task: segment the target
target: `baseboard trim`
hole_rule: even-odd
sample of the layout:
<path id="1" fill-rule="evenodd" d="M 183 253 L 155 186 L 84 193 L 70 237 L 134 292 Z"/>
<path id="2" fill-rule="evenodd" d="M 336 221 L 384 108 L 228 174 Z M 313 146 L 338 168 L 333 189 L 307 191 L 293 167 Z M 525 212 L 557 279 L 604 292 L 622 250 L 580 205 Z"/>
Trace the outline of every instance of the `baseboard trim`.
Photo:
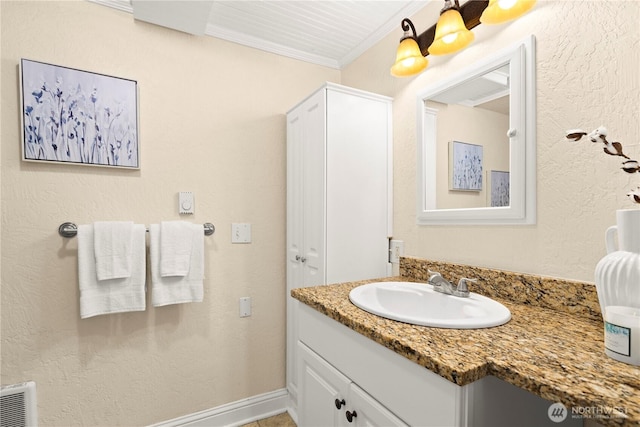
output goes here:
<path id="1" fill-rule="evenodd" d="M 286 389 L 280 389 L 275 391 L 262 394 L 243 399 L 213 408 L 195 413 L 190 414 L 152 425 L 151 427 L 191 427 L 238 426 L 282 413 L 287 411 L 289 403 L 289 397 Z"/>

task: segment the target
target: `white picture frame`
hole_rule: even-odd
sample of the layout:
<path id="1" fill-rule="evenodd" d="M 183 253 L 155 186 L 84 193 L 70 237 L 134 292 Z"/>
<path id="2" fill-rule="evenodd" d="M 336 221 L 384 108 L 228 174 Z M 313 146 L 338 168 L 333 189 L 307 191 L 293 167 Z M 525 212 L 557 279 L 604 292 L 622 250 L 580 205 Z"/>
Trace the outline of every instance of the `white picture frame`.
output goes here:
<path id="1" fill-rule="evenodd" d="M 20 64 L 22 160 L 27 161 L 140 169 L 140 158 L 138 132 L 138 92 L 137 81 L 30 60 L 22 58 Z"/>

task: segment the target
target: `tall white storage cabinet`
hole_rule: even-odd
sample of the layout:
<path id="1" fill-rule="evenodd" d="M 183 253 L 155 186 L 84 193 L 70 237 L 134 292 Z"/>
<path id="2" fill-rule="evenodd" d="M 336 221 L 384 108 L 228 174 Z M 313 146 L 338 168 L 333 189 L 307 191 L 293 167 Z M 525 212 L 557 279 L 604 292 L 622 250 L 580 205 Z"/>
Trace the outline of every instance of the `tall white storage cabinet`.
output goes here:
<path id="1" fill-rule="evenodd" d="M 291 400 L 291 411 L 296 415 L 298 394 L 297 381 L 298 302 L 290 296 L 291 289 L 332 283 L 384 277 L 392 274 L 389 259 L 389 239 L 392 235 L 392 157 L 391 98 L 333 84 L 327 83 L 287 113 L 287 367 L 287 386 Z"/>

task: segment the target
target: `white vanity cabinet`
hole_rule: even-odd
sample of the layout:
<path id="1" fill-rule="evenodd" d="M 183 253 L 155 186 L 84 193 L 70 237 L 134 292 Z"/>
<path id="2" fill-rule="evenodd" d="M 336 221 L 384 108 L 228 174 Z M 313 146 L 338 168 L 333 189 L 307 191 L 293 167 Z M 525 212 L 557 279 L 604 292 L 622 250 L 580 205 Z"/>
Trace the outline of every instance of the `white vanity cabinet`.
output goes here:
<path id="1" fill-rule="evenodd" d="M 304 304 L 299 305 L 298 376 L 299 380 L 298 427 L 362 426 L 479 427 L 551 427 L 559 425 L 549 417 L 550 402 L 493 376 L 487 376 L 464 386 L 459 386 L 360 334 Z M 582 426 L 582 419 L 568 417 L 560 425 L 575 427 Z M 350 423 L 346 418 L 347 411 L 357 413 Z M 337 410 L 336 399 L 340 404 Z"/>
<path id="2" fill-rule="evenodd" d="M 295 416 L 298 395 L 296 357 L 298 336 L 297 303 L 290 295 L 291 289 L 333 283 L 390 276 L 391 266 L 388 261 L 388 239 L 391 235 L 392 189 L 391 98 L 328 83 L 287 112 L 287 235 L 286 239 L 287 291 L 287 387 L 291 400 L 291 410 Z"/>
<path id="3" fill-rule="evenodd" d="M 307 306 L 300 303 L 299 322 L 299 370 L 298 423 L 299 427 L 320 426 L 326 427 L 359 425 L 376 426 L 465 426 L 467 388 L 458 386 L 365 337 Z M 357 416 L 349 424 L 345 411 L 356 412 Z M 340 410 L 336 410 L 335 399 L 344 400 L 346 404 Z"/>

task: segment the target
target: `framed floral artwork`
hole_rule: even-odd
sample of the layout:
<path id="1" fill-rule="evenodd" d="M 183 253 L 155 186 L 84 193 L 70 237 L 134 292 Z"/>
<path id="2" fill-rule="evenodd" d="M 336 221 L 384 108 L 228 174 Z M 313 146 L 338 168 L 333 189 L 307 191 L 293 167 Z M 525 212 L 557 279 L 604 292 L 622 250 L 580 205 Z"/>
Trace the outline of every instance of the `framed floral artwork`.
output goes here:
<path id="1" fill-rule="evenodd" d="M 22 146 L 23 160 L 30 161 L 139 169 L 140 163 L 138 132 L 138 88 L 135 80 L 109 76 L 46 63 L 22 59 L 20 65 Z"/>
<path id="2" fill-rule="evenodd" d="M 510 175 L 508 171 L 503 171 L 491 170 L 488 175 L 489 183 L 488 187 L 491 189 L 490 196 L 490 207 L 502 207 L 510 205 Z"/>
<path id="3" fill-rule="evenodd" d="M 451 141 L 449 145 L 449 168 L 450 182 L 449 189 L 457 191 L 481 191 L 483 187 L 483 146 L 456 141 Z"/>

